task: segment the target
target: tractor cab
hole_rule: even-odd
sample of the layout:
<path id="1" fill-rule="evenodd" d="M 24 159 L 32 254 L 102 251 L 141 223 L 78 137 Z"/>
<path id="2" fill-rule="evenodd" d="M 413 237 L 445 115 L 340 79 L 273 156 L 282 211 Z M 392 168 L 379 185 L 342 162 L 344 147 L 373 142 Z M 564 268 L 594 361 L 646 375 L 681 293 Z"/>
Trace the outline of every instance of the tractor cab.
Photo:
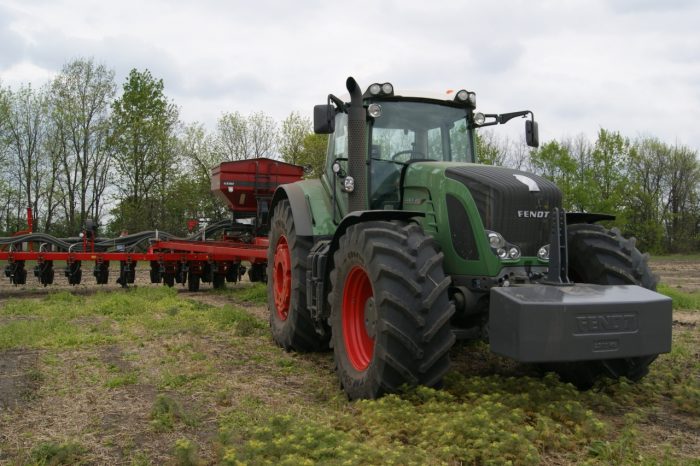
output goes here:
<path id="1" fill-rule="evenodd" d="M 388 210 L 401 209 L 401 179 L 407 166 L 414 163 L 435 161 L 469 163 L 476 163 L 476 144 L 475 129 L 507 121 L 513 117 L 532 115 L 529 111 L 500 115 L 485 115 L 476 111 L 476 93 L 464 90 L 442 94 L 432 93 L 397 92 L 391 83 L 374 83 L 359 98 L 348 102 L 329 94 L 328 104 L 315 106 L 315 132 L 330 134 L 324 178 L 337 203 L 340 218 L 352 210 Z M 366 136 L 357 154 L 349 154 L 349 124 L 353 107 L 360 118 L 354 126 L 361 127 Z M 353 193 L 360 187 L 367 191 L 367 203 L 362 202 L 361 209 L 348 209 L 347 193 Z M 537 126 L 533 119 L 527 121 L 528 145 L 537 146 Z M 356 156 L 367 169 L 355 174 L 349 172 L 349 160 Z M 358 187 L 358 175 L 361 179 Z"/>

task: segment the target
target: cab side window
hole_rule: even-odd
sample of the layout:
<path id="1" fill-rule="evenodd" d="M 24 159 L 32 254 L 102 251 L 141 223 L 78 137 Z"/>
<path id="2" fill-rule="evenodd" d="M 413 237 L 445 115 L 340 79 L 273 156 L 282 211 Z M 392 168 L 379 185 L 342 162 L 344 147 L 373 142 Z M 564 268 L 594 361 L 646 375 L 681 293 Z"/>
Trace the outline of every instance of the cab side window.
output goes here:
<path id="1" fill-rule="evenodd" d="M 348 142 L 348 116 L 344 113 L 338 113 L 335 118 L 335 131 L 330 135 L 328 153 L 329 155 L 326 161 L 326 173 L 330 180 L 334 175 L 331 168 L 334 161 L 339 158 L 344 159 L 339 161 L 344 170 L 347 170 Z"/>

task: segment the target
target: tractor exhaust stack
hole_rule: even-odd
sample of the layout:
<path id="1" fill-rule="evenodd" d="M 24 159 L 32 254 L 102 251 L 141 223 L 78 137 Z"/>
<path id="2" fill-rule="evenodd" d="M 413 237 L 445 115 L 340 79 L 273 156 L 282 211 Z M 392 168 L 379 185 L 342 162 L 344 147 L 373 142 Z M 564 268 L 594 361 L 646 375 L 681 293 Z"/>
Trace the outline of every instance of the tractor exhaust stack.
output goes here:
<path id="1" fill-rule="evenodd" d="M 363 104 L 362 93 L 358 84 L 353 77 L 347 77 L 346 86 L 351 98 L 348 114 L 348 173 L 354 180 L 354 190 L 348 194 L 349 212 L 366 210 L 368 205 L 367 200 L 367 181 L 366 158 L 367 145 L 366 124 L 366 115 Z"/>

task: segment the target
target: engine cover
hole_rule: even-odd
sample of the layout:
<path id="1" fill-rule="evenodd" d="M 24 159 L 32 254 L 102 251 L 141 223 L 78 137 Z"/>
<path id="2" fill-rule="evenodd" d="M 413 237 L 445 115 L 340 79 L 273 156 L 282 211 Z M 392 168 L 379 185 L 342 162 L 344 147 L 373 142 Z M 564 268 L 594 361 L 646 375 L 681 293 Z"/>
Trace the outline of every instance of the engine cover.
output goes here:
<path id="1" fill-rule="evenodd" d="M 514 169 L 492 166 L 472 165 L 468 166 L 448 168 L 445 173 L 447 177 L 463 183 L 469 190 L 476 204 L 485 228 L 502 234 L 507 241 L 520 247 L 523 256 L 535 256 L 540 247 L 549 243 L 549 214 L 554 207 L 561 207 L 561 192 L 554 183 L 540 176 Z"/>

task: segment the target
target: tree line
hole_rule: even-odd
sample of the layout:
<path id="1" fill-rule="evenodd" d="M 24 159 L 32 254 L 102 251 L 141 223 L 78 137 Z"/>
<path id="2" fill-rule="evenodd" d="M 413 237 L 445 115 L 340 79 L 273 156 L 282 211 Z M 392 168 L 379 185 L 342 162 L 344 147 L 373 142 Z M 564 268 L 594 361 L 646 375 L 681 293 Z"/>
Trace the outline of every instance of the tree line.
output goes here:
<path id="1" fill-rule="evenodd" d="M 187 218 L 205 218 L 215 220 L 227 217 L 226 207 L 210 195 L 210 169 L 221 162 L 267 156 L 310 167 L 309 177 L 319 177 L 325 156 L 326 136 L 312 134 L 311 120 L 294 111 L 280 123 L 261 111 L 246 116 L 236 111 L 222 113 L 213 131 L 199 123 L 182 123 L 177 105 L 166 97 L 163 80 L 153 77 L 149 71 L 132 69 L 118 94 L 114 71 L 83 57 L 67 63 L 49 83 L 37 89 L 27 84 L 14 89 L 0 85 L 0 234 L 5 235 L 24 228 L 27 205 L 33 208 L 35 230 L 62 236 L 77 235 L 88 217 L 103 225 L 102 234 L 113 235 L 124 228 L 133 231 L 160 229 L 184 235 Z M 700 166 L 695 149 L 646 136 L 630 139 L 615 131 L 600 129 L 594 142 L 583 135 L 545 142 L 534 151 L 520 141 L 511 141 L 490 130 L 478 133 L 479 162 L 512 167 L 540 174 L 554 181 L 563 191 L 566 210 L 616 214 L 615 226 L 638 239 L 640 248 L 658 253 L 700 251 Z"/>
<path id="2" fill-rule="evenodd" d="M 55 78 L 38 90 L 29 83 L 14 89 L 0 85 L 0 234 L 4 235 L 26 228 L 26 207 L 32 207 L 35 230 L 62 236 L 76 236 L 88 218 L 103 226 L 100 233 L 113 235 L 125 228 L 131 232 L 157 228 L 184 235 L 187 218 L 205 218 L 214 220 L 226 217 L 226 208 L 210 195 L 210 168 L 223 161 L 262 157 L 281 158 L 292 163 L 319 166 L 317 160 L 325 155 L 325 137 L 312 134 L 310 120 L 293 111 L 281 124 L 261 111 L 245 117 L 238 112 L 222 113 L 214 132 L 208 132 L 202 124 L 180 122 L 178 107 L 166 97 L 163 81 L 152 76 L 148 70 L 131 70 L 118 96 L 114 71 L 90 59 L 77 59 L 64 65 Z"/>
<path id="3" fill-rule="evenodd" d="M 700 164 L 697 151 L 683 145 L 666 143 L 652 136 L 641 136 L 631 139 L 615 131 L 600 129 L 595 140 L 591 142 L 585 135 L 546 142 L 537 149 L 529 149 L 524 143 L 499 139 L 491 132 L 481 133 L 478 141 L 480 162 L 508 166 L 539 174 L 555 182 L 563 192 L 565 210 L 569 211 L 613 214 L 617 218 L 610 224 L 620 229 L 626 236 L 635 236 L 640 249 L 656 253 L 682 253 L 700 250 Z"/>

